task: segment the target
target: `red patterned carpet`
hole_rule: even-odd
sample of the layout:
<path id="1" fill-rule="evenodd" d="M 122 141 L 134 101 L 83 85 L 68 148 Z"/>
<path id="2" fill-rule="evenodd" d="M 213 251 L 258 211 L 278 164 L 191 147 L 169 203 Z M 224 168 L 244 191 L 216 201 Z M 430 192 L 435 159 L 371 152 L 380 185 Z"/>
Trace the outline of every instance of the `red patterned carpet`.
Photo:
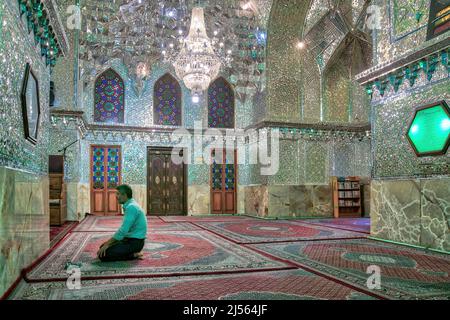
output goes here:
<path id="1" fill-rule="evenodd" d="M 121 216 L 115 217 L 104 217 L 88 216 L 73 230 L 76 232 L 113 232 L 119 229 L 122 223 L 123 219 Z M 157 231 L 183 231 L 200 230 L 200 228 L 193 225 L 193 224 L 186 222 L 181 222 L 167 223 L 153 217 L 148 217 L 148 232 Z"/>
<path id="2" fill-rule="evenodd" d="M 63 282 L 34 283 L 29 285 L 21 285 L 9 299 L 56 300 L 143 300 L 236 300 L 307 300 L 323 299 L 330 300 L 349 300 L 372 299 L 372 297 L 344 286 L 302 270 L 289 270 L 285 271 L 261 272 L 246 274 L 238 274 L 195 276 L 166 278 L 140 279 L 122 279 L 83 281 L 81 290 L 69 290 Z"/>
<path id="3" fill-rule="evenodd" d="M 122 217 L 88 217 L 34 265 L 24 270 L 25 280 L 11 295 L 11 299 L 250 299 L 258 300 L 289 299 L 450 299 L 450 256 L 367 239 L 365 234 L 342 229 L 355 224 L 350 220 L 313 221 L 295 220 L 265 220 L 247 217 L 218 216 L 214 217 L 149 217 L 149 231 L 143 260 L 103 263 L 96 258 L 99 245 L 109 238 L 122 222 Z M 82 289 L 69 291 L 66 284 L 69 274 L 65 268 L 77 265 L 81 270 Z M 379 266 L 381 274 L 381 289 L 369 289 L 367 285 L 367 266 Z"/>
<path id="4" fill-rule="evenodd" d="M 253 218 L 245 216 L 241 216 L 221 215 L 216 215 L 214 216 L 162 216 L 160 217 L 163 221 L 168 222 L 191 222 L 212 221 L 232 221 L 251 220 L 255 220 L 258 218 Z"/>
<path id="5" fill-rule="evenodd" d="M 345 230 L 360 232 L 370 234 L 370 218 L 339 218 L 335 219 L 316 219 L 306 220 L 303 222 L 310 223 L 316 225 L 326 226 L 340 229 Z"/>
<path id="6" fill-rule="evenodd" d="M 50 229 L 50 247 L 52 247 L 57 243 L 72 230 L 77 223 L 78 222 L 67 222 L 60 226 L 51 226 Z"/>
<path id="7" fill-rule="evenodd" d="M 29 281 L 39 281 L 54 280 L 65 281 L 67 278 L 66 263 L 80 264 L 83 279 L 114 277 L 132 277 L 139 276 L 143 277 L 205 273 L 254 271 L 261 270 L 284 269 L 290 266 L 280 262 L 266 257 L 251 250 L 232 243 L 205 231 L 160 231 L 150 233 L 143 251 L 145 259 L 141 260 L 101 263 L 95 255 L 100 245 L 111 237 L 111 233 L 77 232 L 72 234 L 48 256 L 26 275 Z"/>
<path id="8" fill-rule="evenodd" d="M 259 244 L 254 247 L 277 257 L 295 262 L 301 266 L 305 266 L 363 289 L 367 289 L 368 267 L 372 265 L 379 266 L 381 273 L 381 288 L 378 292 L 392 298 L 401 299 L 433 298 L 440 299 L 450 299 L 450 255 L 438 254 L 402 246 L 366 239 L 349 240 L 285 243 Z"/>
<path id="9" fill-rule="evenodd" d="M 290 220 L 285 220 L 267 221 L 253 219 L 255 220 L 249 220 L 222 222 L 193 222 L 198 226 L 221 235 L 229 239 L 238 243 L 256 243 L 273 242 L 296 241 L 344 238 L 354 238 L 365 237 L 361 233 L 357 233 L 343 230 L 309 224 L 305 224 L 301 222 Z"/>

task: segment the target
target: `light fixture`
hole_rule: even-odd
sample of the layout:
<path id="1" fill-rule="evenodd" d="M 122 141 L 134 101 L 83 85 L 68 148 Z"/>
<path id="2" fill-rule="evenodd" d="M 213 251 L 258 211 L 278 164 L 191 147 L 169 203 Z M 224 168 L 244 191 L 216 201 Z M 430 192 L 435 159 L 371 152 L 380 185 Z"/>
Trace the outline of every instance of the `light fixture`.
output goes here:
<path id="1" fill-rule="evenodd" d="M 191 24 L 188 36 L 184 40 L 182 47 L 174 63 L 175 70 L 178 77 L 184 81 L 186 87 L 190 89 L 193 95 L 193 101 L 195 95 L 199 95 L 202 92 L 207 89 L 210 83 L 219 73 L 221 65 L 221 61 L 214 51 L 211 41 L 207 35 L 204 19 L 204 13 L 203 8 L 196 7 L 192 11 Z"/>
<path id="2" fill-rule="evenodd" d="M 242 6 L 242 8 L 243 10 L 247 10 L 251 9 L 252 5 L 251 2 L 247 2 L 246 4 L 245 2 Z"/>
<path id="3" fill-rule="evenodd" d="M 305 42 L 301 41 L 300 40 L 297 44 L 297 48 L 301 50 L 305 48 L 306 47 Z"/>
<path id="4" fill-rule="evenodd" d="M 195 104 L 199 103 L 200 99 L 199 95 L 198 94 L 194 94 L 192 97 L 192 102 Z"/>

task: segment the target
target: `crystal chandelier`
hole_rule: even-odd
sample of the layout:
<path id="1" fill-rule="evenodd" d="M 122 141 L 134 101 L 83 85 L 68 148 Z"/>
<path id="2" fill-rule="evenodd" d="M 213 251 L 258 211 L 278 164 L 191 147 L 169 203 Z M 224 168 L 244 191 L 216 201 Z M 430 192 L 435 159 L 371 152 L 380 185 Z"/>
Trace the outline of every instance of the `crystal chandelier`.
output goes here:
<path id="1" fill-rule="evenodd" d="M 175 70 L 178 77 L 183 80 L 187 88 L 191 90 L 194 102 L 198 101 L 198 95 L 207 89 L 212 80 L 218 75 L 221 65 L 221 61 L 214 51 L 212 43 L 208 37 L 206 31 L 203 8 L 196 8 L 192 10 L 191 24 L 188 36 L 184 40 L 181 50 L 174 63 Z"/>

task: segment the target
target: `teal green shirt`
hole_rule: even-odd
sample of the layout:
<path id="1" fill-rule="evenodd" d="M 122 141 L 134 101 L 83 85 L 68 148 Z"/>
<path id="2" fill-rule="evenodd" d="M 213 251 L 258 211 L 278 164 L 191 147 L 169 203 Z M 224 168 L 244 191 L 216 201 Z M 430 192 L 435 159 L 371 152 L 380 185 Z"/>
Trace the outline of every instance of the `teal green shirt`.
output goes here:
<path id="1" fill-rule="evenodd" d="M 125 203 L 123 204 L 124 214 L 122 226 L 119 229 L 114 235 L 113 238 L 119 241 L 128 238 L 145 239 L 147 234 L 147 220 L 145 214 L 141 208 L 134 199 L 130 199 Z"/>

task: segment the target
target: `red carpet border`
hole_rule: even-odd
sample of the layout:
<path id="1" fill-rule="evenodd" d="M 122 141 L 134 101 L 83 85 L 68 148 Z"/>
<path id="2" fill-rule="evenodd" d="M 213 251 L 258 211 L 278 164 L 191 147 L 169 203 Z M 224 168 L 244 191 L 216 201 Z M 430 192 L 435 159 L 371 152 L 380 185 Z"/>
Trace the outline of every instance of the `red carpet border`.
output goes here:
<path id="1" fill-rule="evenodd" d="M 9 299 L 56 300 L 188 300 L 312 300 L 318 299 L 335 300 L 350 300 L 373 299 L 369 296 L 323 278 L 302 270 L 287 270 L 283 271 L 262 272 L 239 274 L 211 275 L 163 278 L 141 279 L 124 279 L 92 280 L 82 281 L 80 290 L 69 290 L 64 282 L 33 283 L 28 285 L 21 285 Z"/>
<path id="2" fill-rule="evenodd" d="M 154 276 L 232 272 L 247 272 L 251 271 L 284 269 L 293 267 L 282 262 L 269 258 L 254 251 L 225 240 L 205 231 L 160 231 L 150 233 L 143 251 L 145 259 L 129 261 L 101 263 L 95 255 L 100 245 L 110 238 L 112 234 L 104 232 L 73 233 L 68 237 L 44 259 L 30 271 L 26 275 L 28 281 L 64 281 L 69 277 L 65 267 L 68 262 L 81 265 L 81 277 L 87 279 L 92 279 L 114 277 L 150 277 Z"/>
<path id="3" fill-rule="evenodd" d="M 89 216 L 80 223 L 73 231 L 76 232 L 114 232 L 119 229 L 122 223 L 123 219 L 122 217 L 101 217 Z M 158 231 L 187 231 L 200 230 L 199 228 L 188 222 L 181 222 L 167 223 L 157 219 L 151 217 L 147 217 L 148 229 L 149 232 Z"/>
<path id="4" fill-rule="evenodd" d="M 332 241 L 330 240 L 311 242 L 258 244 L 251 246 L 277 257 L 295 262 L 299 265 L 311 268 L 336 279 L 368 291 L 367 280 L 371 276 L 367 272 L 369 266 L 379 266 L 381 273 L 381 290 L 374 289 L 373 293 L 377 293 L 396 299 L 450 299 L 450 256 L 441 254 L 428 252 L 402 246 L 366 239 Z"/>
<path id="5" fill-rule="evenodd" d="M 327 239 L 362 238 L 366 236 L 359 233 L 331 228 L 323 226 L 310 225 L 295 221 L 274 221 L 252 220 L 241 220 L 243 221 L 221 222 L 193 222 L 195 225 L 220 235 L 237 243 L 257 243 L 314 240 Z"/>
<path id="6" fill-rule="evenodd" d="M 311 219 L 301 221 L 305 223 L 317 225 L 330 227 L 345 230 L 365 233 L 370 235 L 370 218 L 340 218 L 336 219 Z"/>

